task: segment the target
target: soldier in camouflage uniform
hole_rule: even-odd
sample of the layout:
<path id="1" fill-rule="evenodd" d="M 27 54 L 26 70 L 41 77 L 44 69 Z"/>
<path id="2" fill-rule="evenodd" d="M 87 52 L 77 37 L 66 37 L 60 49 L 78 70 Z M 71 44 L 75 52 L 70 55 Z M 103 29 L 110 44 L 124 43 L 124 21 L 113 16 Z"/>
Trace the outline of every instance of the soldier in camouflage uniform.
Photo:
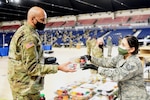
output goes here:
<path id="1" fill-rule="evenodd" d="M 91 45 L 90 40 L 91 42 L 91 37 L 88 37 L 88 39 L 86 41 L 87 55 L 90 55 L 91 53 Z"/>
<path id="2" fill-rule="evenodd" d="M 98 58 L 104 57 L 103 56 L 103 45 L 104 43 L 102 38 L 98 38 L 96 42 L 96 45 L 92 48 L 91 52 L 92 50 L 92 56 Z"/>
<path id="3" fill-rule="evenodd" d="M 92 50 L 95 46 L 97 41 L 96 36 L 93 36 L 90 42 L 91 44 L 91 45 Z"/>
<path id="4" fill-rule="evenodd" d="M 96 40 L 97 42 L 96 37 L 91 37 L 93 38 L 89 37 L 86 42 L 87 50 L 87 55 L 91 55 L 92 52 L 91 52 L 95 45 L 96 45 Z"/>
<path id="5" fill-rule="evenodd" d="M 9 56 L 8 65 L 8 78 L 12 92 L 13 98 L 13 100 L 39 100 L 40 98 L 40 90 L 44 89 L 43 88 L 44 82 L 43 84 L 44 77 L 46 74 L 55 73 L 59 70 L 66 72 L 73 72 L 76 70 L 70 69 L 66 66 L 70 63 L 68 62 L 60 65 L 44 64 L 40 63 L 40 61 L 42 57 L 42 46 L 41 41 L 37 32 L 36 33 L 36 29 L 41 30 L 43 30 L 45 26 L 47 16 L 45 12 L 42 8 L 38 7 L 33 7 L 28 11 L 27 22 L 27 23 L 19 28 L 14 35 L 11 41 L 10 46 Z"/>
<path id="6" fill-rule="evenodd" d="M 72 38 L 70 38 L 69 43 L 69 48 L 71 49 L 73 47 L 73 43 Z"/>
<path id="7" fill-rule="evenodd" d="M 111 57 L 112 49 L 113 44 L 112 43 L 112 39 L 109 35 L 107 41 L 108 54 L 106 55 L 109 57 Z"/>
<path id="8" fill-rule="evenodd" d="M 92 50 L 92 56 L 96 58 L 100 58 L 103 57 L 103 47 L 104 41 L 103 43 L 103 38 L 98 38 L 95 45 L 92 49 L 91 52 Z M 96 73 L 97 75 L 97 71 L 91 69 L 91 74 L 95 75 Z"/>
<path id="9" fill-rule="evenodd" d="M 137 38 L 133 36 L 126 36 L 122 41 L 120 46 L 118 48 L 119 55 L 115 57 L 111 58 L 100 58 L 98 59 L 94 57 L 91 57 L 91 62 L 99 66 L 98 69 L 98 73 L 107 77 L 109 77 L 114 81 L 118 82 L 119 92 L 118 91 L 119 96 L 119 100 L 150 100 L 150 98 L 146 90 L 143 77 L 143 67 L 139 58 L 139 57 L 135 55 L 138 54 L 138 47 L 139 47 Z M 89 67 L 85 69 L 92 68 L 92 69 L 95 67 Z"/>

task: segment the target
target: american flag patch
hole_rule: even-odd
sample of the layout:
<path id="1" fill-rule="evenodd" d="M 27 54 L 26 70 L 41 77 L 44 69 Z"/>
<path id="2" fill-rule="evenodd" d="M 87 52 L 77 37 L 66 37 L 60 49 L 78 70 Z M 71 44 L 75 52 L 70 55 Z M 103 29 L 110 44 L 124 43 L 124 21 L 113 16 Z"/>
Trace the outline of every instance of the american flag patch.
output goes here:
<path id="1" fill-rule="evenodd" d="M 26 46 L 27 49 L 32 47 L 33 45 L 34 47 L 34 43 L 30 42 L 31 43 L 27 43 Z"/>

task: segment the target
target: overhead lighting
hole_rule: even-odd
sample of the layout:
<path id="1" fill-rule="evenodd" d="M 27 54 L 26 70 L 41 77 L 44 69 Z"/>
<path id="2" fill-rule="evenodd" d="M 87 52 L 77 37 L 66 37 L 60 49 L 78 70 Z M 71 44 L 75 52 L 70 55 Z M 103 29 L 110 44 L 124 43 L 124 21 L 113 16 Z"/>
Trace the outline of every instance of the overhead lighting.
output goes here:
<path id="1" fill-rule="evenodd" d="M 21 1 L 19 0 L 10 0 L 10 2 L 15 3 L 19 3 Z"/>
<path id="2" fill-rule="evenodd" d="M 13 0 L 17 3 L 19 3 L 21 1 L 19 0 Z"/>
<path id="3" fill-rule="evenodd" d="M 85 5 L 86 5 L 100 9 L 107 10 L 105 8 L 98 6 L 89 2 L 86 2 L 82 0 L 74 0 L 76 1 Z"/>
<path id="4" fill-rule="evenodd" d="M 10 1 L 6 0 L 6 3 L 10 3 L 8 2 Z"/>

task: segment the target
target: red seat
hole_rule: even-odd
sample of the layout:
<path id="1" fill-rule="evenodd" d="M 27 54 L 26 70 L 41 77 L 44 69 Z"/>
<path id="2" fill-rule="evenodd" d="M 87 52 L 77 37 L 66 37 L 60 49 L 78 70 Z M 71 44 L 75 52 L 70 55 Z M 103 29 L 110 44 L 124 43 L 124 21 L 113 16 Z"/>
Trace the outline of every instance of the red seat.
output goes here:
<path id="1" fill-rule="evenodd" d="M 66 27 L 70 27 L 75 26 L 76 22 L 77 21 L 66 21 L 66 23 L 62 26 Z"/>
<path id="2" fill-rule="evenodd" d="M 7 25 L 9 26 L 4 26 L 0 27 L 0 30 L 16 30 L 22 25 Z"/>
<path id="3" fill-rule="evenodd" d="M 61 21 L 59 22 L 52 22 L 54 23 L 50 26 L 53 27 L 61 27 L 64 23 L 65 25 L 65 21 Z"/>
<path id="4" fill-rule="evenodd" d="M 149 17 L 150 19 L 150 15 L 149 14 L 147 15 L 139 15 L 131 16 L 131 18 L 130 22 L 143 22 L 148 20 Z"/>
<path id="5" fill-rule="evenodd" d="M 96 19 L 85 19 L 83 20 L 79 20 L 76 22 L 80 25 L 93 25 L 96 21 Z"/>

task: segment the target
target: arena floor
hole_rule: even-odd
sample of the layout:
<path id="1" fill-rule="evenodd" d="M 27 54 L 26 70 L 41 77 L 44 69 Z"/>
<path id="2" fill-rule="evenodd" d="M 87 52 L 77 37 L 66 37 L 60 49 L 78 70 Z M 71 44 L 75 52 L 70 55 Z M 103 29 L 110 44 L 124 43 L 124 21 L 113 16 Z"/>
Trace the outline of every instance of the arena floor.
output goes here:
<path id="1" fill-rule="evenodd" d="M 90 75 L 90 74 L 89 70 L 83 70 L 85 71 L 79 70 L 77 72 L 71 73 L 66 73 L 59 71 L 58 73 L 54 74 L 50 74 L 46 75 L 44 89 L 43 91 L 40 91 L 46 95 L 46 100 L 53 100 L 53 99 L 55 95 L 55 91 L 62 86 L 63 86 L 67 84 L 72 83 L 75 81 L 86 80 Z M 87 48 L 83 47 L 78 49 L 76 48 L 53 48 L 54 53 L 53 54 L 45 55 L 46 56 L 53 56 L 57 57 L 57 60 L 60 64 L 67 61 L 72 61 L 73 58 L 79 57 L 86 54 L 86 49 Z M 9 85 L 7 78 L 7 63 L 8 57 L 4 57 L 0 58 L 0 91 L 0 100 L 12 100 L 12 97 Z M 117 47 L 113 47 L 113 49 L 112 56 L 118 55 L 117 54 Z M 104 56 L 107 56 L 107 48 L 104 48 Z"/>

